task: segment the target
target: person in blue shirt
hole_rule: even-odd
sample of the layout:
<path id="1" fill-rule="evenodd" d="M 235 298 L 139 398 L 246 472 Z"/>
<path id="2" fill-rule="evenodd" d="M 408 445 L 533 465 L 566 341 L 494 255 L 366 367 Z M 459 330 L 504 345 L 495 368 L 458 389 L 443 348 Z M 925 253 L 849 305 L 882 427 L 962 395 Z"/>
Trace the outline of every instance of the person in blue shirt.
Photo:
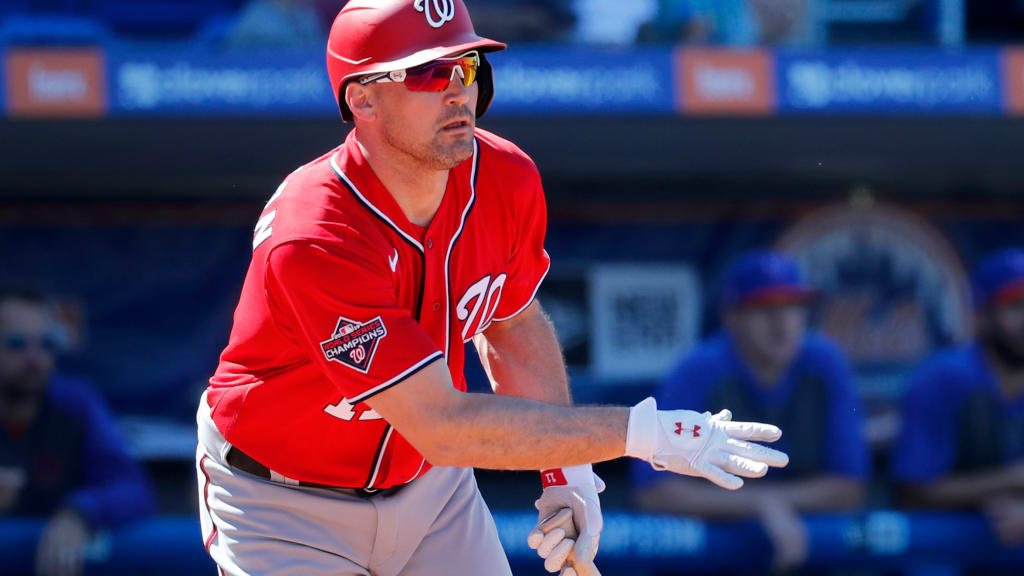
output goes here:
<path id="1" fill-rule="evenodd" d="M 1024 249 L 1012 248 L 985 257 L 977 266 L 973 280 L 976 334 L 972 344 L 943 351 L 926 360 L 912 375 L 902 403 L 902 429 L 894 448 L 891 472 L 906 505 L 936 508 L 980 510 L 987 513 L 996 534 L 1008 545 L 1024 545 Z"/>
<path id="2" fill-rule="evenodd" d="M 71 575 L 81 573 L 84 547 L 93 529 L 114 526 L 150 515 L 156 505 L 143 469 L 129 457 L 112 417 L 99 396 L 83 382 L 54 374 L 55 356 L 62 342 L 58 326 L 45 300 L 34 293 L 0 293 L 0 515 L 48 518 L 34 556 L 37 574 Z"/>
<path id="3" fill-rule="evenodd" d="M 859 507 L 868 473 L 868 448 L 863 435 L 863 413 L 851 379 L 851 371 L 837 347 L 822 335 L 808 330 L 808 309 L 814 295 L 791 258 L 774 251 L 754 251 L 743 254 L 727 267 L 721 306 L 723 330 L 696 347 L 662 379 L 656 395 L 659 406 L 716 412 L 728 406 L 736 419 L 771 422 L 786 431 L 779 443 L 791 458 L 787 469 L 769 471 L 766 481 L 734 493 L 660 473 L 645 465 L 634 465 L 631 471 L 635 501 L 644 510 L 700 516 L 709 519 L 753 517 L 759 519 L 774 547 L 773 565 L 779 570 L 799 566 L 807 556 L 808 534 L 799 514 L 806 511 L 843 510 Z"/>

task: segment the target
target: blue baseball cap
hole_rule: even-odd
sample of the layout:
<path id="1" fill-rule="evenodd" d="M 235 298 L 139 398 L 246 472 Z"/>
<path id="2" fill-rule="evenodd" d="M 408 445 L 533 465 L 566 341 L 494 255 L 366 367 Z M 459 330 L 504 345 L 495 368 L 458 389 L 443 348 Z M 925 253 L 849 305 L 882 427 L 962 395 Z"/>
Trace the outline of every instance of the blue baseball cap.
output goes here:
<path id="1" fill-rule="evenodd" d="M 1011 248 L 988 255 L 979 262 L 975 269 L 973 281 L 973 291 L 975 306 L 980 308 L 1001 306 L 1024 299 L 1024 249 L 1018 248 Z"/>
<path id="2" fill-rule="evenodd" d="M 814 297 L 815 291 L 812 286 L 806 283 L 795 260 L 788 256 L 778 252 L 767 250 L 759 250 L 743 253 L 729 264 L 725 271 L 722 301 L 723 307 L 751 306 L 787 303 L 806 303 Z"/>

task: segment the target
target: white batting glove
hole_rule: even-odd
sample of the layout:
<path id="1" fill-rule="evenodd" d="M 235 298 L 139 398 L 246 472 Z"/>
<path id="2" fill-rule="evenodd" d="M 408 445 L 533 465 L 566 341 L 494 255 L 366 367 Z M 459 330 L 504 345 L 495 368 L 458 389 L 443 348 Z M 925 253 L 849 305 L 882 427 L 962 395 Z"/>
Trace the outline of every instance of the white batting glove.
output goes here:
<path id="1" fill-rule="evenodd" d="M 648 398 L 631 408 L 627 432 L 626 455 L 647 461 L 657 470 L 667 470 L 680 474 L 704 478 L 726 489 L 735 490 L 743 486 L 742 477 L 755 478 L 764 476 L 769 467 L 785 467 L 789 459 L 786 454 L 748 441 L 774 442 L 781 437 L 781 429 L 769 424 L 731 421 L 731 411 L 725 410 L 715 415 L 685 410 L 658 411 L 654 398 Z"/>
<path id="2" fill-rule="evenodd" d="M 605 483 L 592 471 L 592 467 L 588 464 L 577 466 L 540 471 L 544 487 L 541 497 L 534 503 L 539 512 L 538 526 L 528 535 L 528 545 L 537 551 L 539 556 L 545 560 L 544 566 L 547 571 L 565 576 L 601 576 L 594 563 L 603 523 L 598 494 L 604 491 Z"/>

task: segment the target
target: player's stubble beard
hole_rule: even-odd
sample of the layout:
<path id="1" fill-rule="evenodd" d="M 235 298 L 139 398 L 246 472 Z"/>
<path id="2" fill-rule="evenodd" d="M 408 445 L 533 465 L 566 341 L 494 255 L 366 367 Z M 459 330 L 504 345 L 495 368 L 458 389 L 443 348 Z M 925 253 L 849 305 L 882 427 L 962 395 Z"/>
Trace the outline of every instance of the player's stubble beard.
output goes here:
<path id="1" fill-rule="evenodd" d="M 980 339 L 984 347 L 1002 364 L 1004 368 L 1014 372 L 1024 371 L 1024 334 L 1010 334 L 993 326 L 990 326 L 980 334 Z"/>
<path id="2" fill-rule="evenodd" d="M 471 118 L 471 126 L 475 127 L 475 116 L 468 105 L 448 110 L 435 125 L 432 138 L 429 142 L 415 142 L 409 133 L 397 119 L 384 121 L 383 137 L 386 143 L 393 148 L 415 159 L 432 170 L 447 170 L 456 166 L 473 155 L 473 137 L 467 137 L 452 141 L 444 142 L 446 136 L 441 131 L 441 126 L 456 118 Z"/>
<path id="3" fill-rule="evenodd" d="M 45 393 L 50 373 L 45 368 L 30 364 L 23 367 L 15 373 L 8 373 L 0 374 L 0 420 L 7 423 L 20 422 L 31 418 Z"/>

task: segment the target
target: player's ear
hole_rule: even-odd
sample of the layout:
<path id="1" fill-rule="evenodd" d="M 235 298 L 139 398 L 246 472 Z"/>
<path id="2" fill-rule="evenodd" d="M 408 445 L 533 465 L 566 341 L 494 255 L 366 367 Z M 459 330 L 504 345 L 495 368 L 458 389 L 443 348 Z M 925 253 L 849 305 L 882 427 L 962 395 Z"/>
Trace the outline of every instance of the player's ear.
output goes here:
<path id="1" fill-rule="evenodd" d="M 355 118 L 364 121 L 372 120 L 376 118 L 376 113 L 374 93 L 369 86 L 360 84 L 357 82 L 351 82 L 346 85 L 344 97 L 345 101 Z"/>

